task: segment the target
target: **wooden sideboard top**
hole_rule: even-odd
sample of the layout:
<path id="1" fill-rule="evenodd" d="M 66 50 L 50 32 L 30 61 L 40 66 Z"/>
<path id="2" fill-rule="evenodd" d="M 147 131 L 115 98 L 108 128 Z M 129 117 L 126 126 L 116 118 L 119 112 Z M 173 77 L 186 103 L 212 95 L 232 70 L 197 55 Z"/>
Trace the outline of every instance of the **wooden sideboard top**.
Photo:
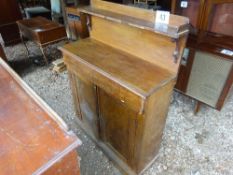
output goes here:
<path id="1" fill-rule="evenodd" d="M 0 153 L 1 157 L 0 162 L 0 175 L 21 174 L 41 174 L 49 168 L 65 155 L 77 147 L 81 143 L 72 132 L 67 131 L 66 126 L 60 118 L 24 83 L 4 61 L 0 59 L 0 134 Z"/>
<path id="2" fill-rule="evenodd" d="M 153 92 L 167 82 L 175 78 L 175 75 L 160 67 L 143 60 L 127 53 L 114 48 L 100 42 L 91 38 L 87 38 L 70 44 L 65 45 L 61 50 L 66 54 L 70 55 L 75 59 L 84 63 L 93 69 L 130 90 L 136 92 L 142 96 L 145 97 Z"/>

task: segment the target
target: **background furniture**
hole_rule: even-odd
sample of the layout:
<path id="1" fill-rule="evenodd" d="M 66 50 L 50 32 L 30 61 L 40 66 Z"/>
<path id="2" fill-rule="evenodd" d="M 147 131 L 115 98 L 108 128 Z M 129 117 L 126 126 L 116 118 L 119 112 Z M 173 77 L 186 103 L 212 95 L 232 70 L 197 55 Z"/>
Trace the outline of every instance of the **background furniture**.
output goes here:
<path id="1" fill-rule="evenodd" d="M 39 6 L 43 6 L 49 9 L 50 9 L 50 0 L 19 0 L 19 2 L 24 10 L 24 8 Z"/>
<path id="2" fill-rule="evenodd" d="M 137 6 L 141 8 L 151 9 L 156 10 L 157 8 L 157 0 L 134 0 L 134 6 Z"/>
<path id="3" fill-rule="evenodd" d="M 27 19 L 39 16 L 42 17 L 46 18 L 51 20 L 51 11 L 48 9 L 42 6 L 38 6 L 36 7 L 32 7 L 23 9 L 25 10 L 26 18 L 29 18 Z"/>
<path id="4" fill-rule="evenodd" d="M 156 4 L 156 1 L 158 0 L 134 0 L 134 3 L 147 3 L 145 4 L 151 3 L 151 2 Z"/>
<path id="5" fill-rule="evenodd" d="M 64 24 L 63 14 L 62 9 L 61 2 L 63 1 L 51 0 L 50 0 L 51 4 L 51 8 L 52 20 L 58 22 L 62 24 Z"/>
<path id="6" fill-rule="evenodd" d="M 80 13 L 80 12 L 77 8 L 73 7 L 67 7 L 66 10 L 67 17 L 68 21 L 68 23 L 70 34 L 70 39 L 75 40 L 76 40 L 80 37 L 81 38 L 85 38 L 89 36 L 89 32 L 87 26 L 87 19 L 85 14 Z"/>
<path id="7" fill-rule="evenodd" d="M 22 19 L 21 13 L 18 5 L 17 0 L 1 0 L 0 3 L 1 10 L 0 11 L 0 33 L 3 39 L 4 43 L 4 45 L 8 45 L 20 42 L 20 37 L 18 27 L 16 23 L 17 20 Z"/>
<path id="8" fill-rule="evenodd" d="M 117 3 L 124 4 L 133 4 L 134 2 L 134 0 L 103 0 L 105 1 Z"/>
<path id="9" fill-rule="evenodd" d="M 191 28 L 191 32 L 188 39 L 187 48 L 184 53 L 182 62 L 180 69 L 176 86 L 176 89 L 202 103 L 204 103 L 219 110 L 221 109 L 229 91 L 232 86 L 233 78 L 233 11 L 233 0 L 189 0 L 187 8 L 180 7 L 181 0 L 177 0 L 173 5 L 173 12 L 177 14 L 186 16 L 190 18 Z"/>
<path id="10" fill-rule="evenodd" d="M 45 61 L 48 65 L 48 60 L 44 52 L 43 48 L 50 44 L 61 41 L 62 40 L 67 39 L 66 31 L 65 30 L 64 26 L 54 22 L 42 17 L 36 17 L 36 18 L 21 20 L 17 21 L 17 23 L 19 27 L 22 40 L 24 42 L 24 37 L 31 40 L 36 42 L 39 46 L 44 58 Z M 26 48 L 28 53 L 28 50 L 26 44 L 27 43 L 24 43 Z"/>
<path id="11" fill-rule="evenodd" d="M 18 1 L 23 13 L 24 13 L 24 16 L 26 16 L 26 14 L 25 9 L 28 8 L 39 7 L 37 6 L 43 7 L 47 9 L 51 9 L 51 5 L 50 0 L 18 0 Z"/>
<path id="12" fill-rule="evenodd" d="M 175 83 L 181 57 L 185 44 L 188 32 L 188 18 L 171 15 L 169 24 L 160 24 L 154 23 L 155 13 L 152 11 L 131 7 L 99 0 L 91 0 L 91 6 L 84 7 L 78 10 L 87 15 L 88 28 L 90 29 L 90 37 L 64 46 L 62 49 L 64 61 L 67 66 L 69 72 L 74 102 L 80 126 L 89 134 L 110 158 L 129 174 L 141 174 L 155 159 L 159 149 L 171 94 Z"/>
<path id="13" fill-rule="evenodd" d="M 0 58 L 0 98 L 3 100 L 0 100 L 0 148 L 1 152 L 0 167 L 0 175 L 27 174 L 55 175 L 80 175 L 80 170 L 78 164 L 78 157 L 75 149 L 81 144 L 81 141 L 75 136 L 73 132 L 67 130 L 67 126 L 57 114 L 43 102 L 41 98 L 34 93 L 6 63 Z"/>

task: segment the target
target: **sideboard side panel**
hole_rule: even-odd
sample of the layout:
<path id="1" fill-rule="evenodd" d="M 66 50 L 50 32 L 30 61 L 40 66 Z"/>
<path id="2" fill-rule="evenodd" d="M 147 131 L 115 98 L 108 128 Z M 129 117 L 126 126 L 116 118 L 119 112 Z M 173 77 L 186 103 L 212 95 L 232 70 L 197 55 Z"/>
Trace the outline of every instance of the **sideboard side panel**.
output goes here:
<path id="1" fill-rule="evenodd" d="M 137 165 L 138 169 L 137 168 L 138 173 L 143 171 L 146 166 L 147 165 L 155 159 L 158 152 L 160 148 L 160 144 L 162 140 L 162 137 L 167 115 L 168 109 L 170 103 L 170 99 L 173 89 L 175 82 L 174 80 L 164 86 L 147 99 L 149 100 L 146 102 L 145 119 L 144 126 L 143 126 L 141 139 L 136 139 L 138 140 L 137 147 L 138 145 L 137 150 L 136 152 L 138 157 L 137 159 L 139 160 Z M 140 133 L 138 133 L 138 137 L 140 137 Z M 139 131 L 141 130 L 136 130 Z"/>
<path id="2" fill-rule="evenodd" d="M 179 65 L 179 59 L 176 64 L 173 59 L 173 54 L 176 47 L 176 43 L 172 42 L 171 38 L 164 36 L 153 33 L 155 32 L 148 31 L 118 23 L 106 20 L 96 17 L 92 16 L 92 29 L 90 32 L 91 38 L 95 39 L 106 44 L 135 56 L 136 56 L 140 59 L 142 59 L 159 66 L 171 72 L 177 72 Z"/>

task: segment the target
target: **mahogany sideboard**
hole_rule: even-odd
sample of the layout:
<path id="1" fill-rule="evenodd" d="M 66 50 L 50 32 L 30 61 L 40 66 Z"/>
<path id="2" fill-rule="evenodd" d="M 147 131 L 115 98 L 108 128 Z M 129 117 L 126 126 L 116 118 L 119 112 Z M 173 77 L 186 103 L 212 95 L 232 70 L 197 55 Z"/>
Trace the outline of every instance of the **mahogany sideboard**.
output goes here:
<path id="1" fill-rule="evenodd" d="M 37 95 L 30 89 L 28 85 L 24 83 L 16 73 L 0 58 L 0 152 L 1 156 L 0 163 L 0 175 L 76 175 L 80 175 L 79 164 L 76 149 L 82 142 L 74 135 L 74 133 L 68 130 L 66 125 L 60 117 Z"/>
<path id="2" fill-rule="evenodd" d="M 90 37 L 68 44 L 61 48 L 64 60 L 69 72 L 74 102 L 80 125 L 103 150 L 122 170 L 128 174 L 141 174 L 156 159 L 162 137 L 171 95 L 175 83 L 181 57 L 185 44 L 188 32 L 188 20 L 187 18 L 174 15 L 170 15 L 170 19 L 168 24 L 160 23 L 155 23 L 156 13 L 152 11 L 136 8 L 99 0 L 92 0 L 91 5 L 78 9 L 87 16 L 88 27 L 90 31 Z"/>

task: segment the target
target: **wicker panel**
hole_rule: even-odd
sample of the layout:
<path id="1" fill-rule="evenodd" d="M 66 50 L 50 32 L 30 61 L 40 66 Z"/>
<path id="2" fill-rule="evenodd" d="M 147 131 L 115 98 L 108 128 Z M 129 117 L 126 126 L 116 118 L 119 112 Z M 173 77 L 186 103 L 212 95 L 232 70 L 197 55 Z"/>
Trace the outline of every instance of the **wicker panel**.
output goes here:
<path id="1" fill-rule="evenodd" d="M 188 85 L 187 92 L 188 95 L 211 106 L 215 107 L 217 102 L 225 83 L 232 65 L 232 62 L 223 59 L 215 55 L 209 54 L 202 52 L 196 52 L 192 69 Z"/>

